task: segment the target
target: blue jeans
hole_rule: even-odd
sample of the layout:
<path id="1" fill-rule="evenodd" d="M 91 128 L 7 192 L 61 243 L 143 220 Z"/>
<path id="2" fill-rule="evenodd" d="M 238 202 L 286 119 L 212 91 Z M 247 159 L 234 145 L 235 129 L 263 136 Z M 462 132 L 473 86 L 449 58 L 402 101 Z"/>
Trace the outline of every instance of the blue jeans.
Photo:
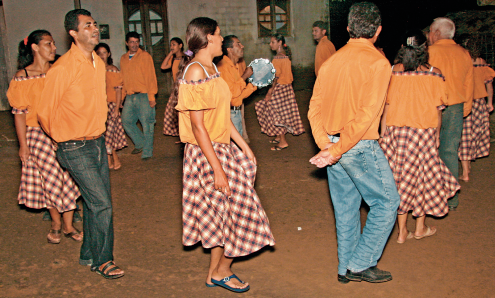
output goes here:
<path id="1" fill-rule="evenodd" d="M 338 248 L 338 274 L 345 275 L 347 269 L 355 272 L 359 272 L 376 265 L 382 253 L 395 222 L 397 210 L 400 199 L 390 166 L 381 148 L 376 140 L 361 140 L 350 150 L 343 155 L 338 163 L 327 167 L 328 180 L 336 221 Z M 365 226 L 361 235 L 360 209 L 362 198 L 370 208 Z M 334 136 L 330 136 L 330 140 L 335 143 L 340 139 Z"/>
<path id="2" fill-rule="evenodd" d="M 86 265 L 99 266 L 109 261 L 113 260 L 113 248 L 114 238 L 110 184 L 108 162 L 104 136 L 95 140 L 79 141 L 70 141 L 58 143 L 57 158 L 62 167 L 66 169 L 75 180 L 82 194 L 83 200 L 83 208 L 84 216 L 83 225 L 84 237 L 80 252 L 80 257 L 79 264 Z"/>
<path id="3" fill-rule="evenodd" d="M 142 149 L 143 151 L 141 157 L 146 158 L 152 157 L 153 153 L 153 138 L 156 112 L 154 107 L 150 107 L 148 97 L 148 95 L 144 93 L 127 95 L 125 99 L 125 102 L 121 117 L 124 129 L 131 139 L 137 149 Z M 136 125 L 138 120 L 140 121 L 143 131 L 140 130 Z"/>
<path id="4" fill-rule="evenodd" d="M 442 121 L 440 133 L 440 140 L 439 155 L 440 157 L 447 167 L 452 173 L 457 180 L 459 176 L 458 150 L 462 134 L 463 124 L 463 111 L 464 103 L 448 106 L 442 111 Z M 457 193 L 448 202 L 449 207 L 456 207 L 459 205 L 459 201 Z"/>
<path id="5" fill-rule="evenodd" d="M 240 110 L 235 110 L 231 109 L 230 112 L 230 117 L 235 127 L 241 136 L 243 135 L 242 116 L 242 111 Z"/>

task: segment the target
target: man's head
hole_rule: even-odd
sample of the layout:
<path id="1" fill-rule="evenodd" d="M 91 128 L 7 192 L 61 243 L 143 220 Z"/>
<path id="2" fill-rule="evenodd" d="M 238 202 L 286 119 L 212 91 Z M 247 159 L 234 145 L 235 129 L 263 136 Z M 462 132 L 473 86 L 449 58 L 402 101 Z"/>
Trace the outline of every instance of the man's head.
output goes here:
<path id="1" fill-rule="evenodd" d="M 455 24 L 451 19 L 443 17 L 435 18 L 433 22 L 430 26 L 430 31 L 428 35 L 428 43 L 431 45 L 437 41 L 443 39 L 453 39 L 455 34 Z"/>
<path id="2" fill-rule="evenodd" d="M 236 61 L 244 57 L 244 47 L 236 35 L 229 35 L 225 37 L 224 38 L 222 48 L 223 54 L 229 57 L 231 60 Z"/>
<path id="3" fill-rule="evenodd" d="M 325 22 L 321 21 L 317 21 L 313 23 L 312 33 L 314 40 L 318 42 L 325 36 L 327 36 L 327 32 L 328 24 Z"/>
<path id="4" fill-rule="evenodd" d="M 129 50 L 130 54 L 134 54 L 138 51 L 140 43 L 140 37 L 138 33 L 134 31 L 133 31 L 126 33 L 126 44 Z"/>
<path id="5" fill-rule="evenodd" d="M 373 42 L 375 41 L 381 31 L 381 17 L 380 12 L 378 8 L 374 3 L 366 2 L 360 2 L 362 3 L 357 3 L 351 6 L 348 17 L 348 25 L 347 29 L 349 33 L 351 38 L 357 38 L 374 39 Z"/>
<path id="6" fill-rule="evenodd" d="M 70 11 L 66 14 L 64 24 L 66 31 L 73 39 L 76 45 L 90 46 L 95 47 L 99 42 L 99 30 L 96 21 L 91 17 L 91 13 L 84 9 L 77 9 Z"/>

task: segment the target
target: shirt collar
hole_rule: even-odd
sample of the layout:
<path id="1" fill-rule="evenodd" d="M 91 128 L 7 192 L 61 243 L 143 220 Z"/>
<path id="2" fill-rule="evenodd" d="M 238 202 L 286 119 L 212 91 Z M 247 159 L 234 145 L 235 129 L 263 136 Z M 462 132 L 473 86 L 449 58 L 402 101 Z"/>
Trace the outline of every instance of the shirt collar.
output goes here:
<path id="1" fill-rule="evenodd" d="M 234 63 L 233 62 L 228 56 L 224 55 L 223 58 L 224 62 L 233 67 L 235 67 Z"/>
<path id="2" fill-rule="evenodd" d="M 71 46 L 70 51 L 73 56 L 74 54 L 74 58 L 81 62 L 85 62 L 95 66 L 96 64 L 95 60 L 96 54 L 94 51 L 92 53 L 93 61 L 92 61 L 86 57 L 80 48 L 74 43 L 72 43 Z"/>
<path id="3" fill-rule="evenodd" d="M 140 49 L 139 47 L 137 51 L 133 56 L 133 59 L 139 55 L 142 51 L 141 47 Z M 128 59 L 130 55 L 130 51 L 128 51 L 127 53 L 127 57 Z"/>
<path id="4" fill-rule="evenodd" d="M 451 44 L 449 45 L 454 45 L 457 43 L 454 40 L 450 39 L 439 39 L 441 40 L 437 40 L 434 44 L 434 45 L 441 44 L 446 45 Z"/>
<path id="5" fill-rule="evenodd" d="M 367 39 L 363 38 L 351 38 L 350 40 L 349 38 L 348 44 L 360 44 L 368 46 L 375 48 L 374 44 Z"/>

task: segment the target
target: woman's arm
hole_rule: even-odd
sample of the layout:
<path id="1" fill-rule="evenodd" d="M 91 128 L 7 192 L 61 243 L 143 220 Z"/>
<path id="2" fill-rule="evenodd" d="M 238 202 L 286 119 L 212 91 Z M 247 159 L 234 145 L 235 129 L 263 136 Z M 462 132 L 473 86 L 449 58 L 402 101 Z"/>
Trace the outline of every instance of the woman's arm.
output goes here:
<path id="1" fill-rule="evenodd" d="M 23 163 L 27 161 L 29 159 L 30 153 L 27 143 L 26 132 L 26 114 L 15 114 L 14 119 L 15 117 L 15 126 L 18 139 L 20 148 L 19 150 L 19 154 L 20 158 Z"/>
<path id="2" fill-rule="evenodd" d="M 239 133 L 232 122 L 231 120 L 231 138 L 243 151 L 250 160 L 256 165 L 257 163 L 256 159 L 253 152 L 252 151 L 249 146 L 245 141 L 244 139 Z"/>
<path id="3" fill-rule="evenodd" d="M 440 145 L 440 133 L 442 122 L 442 110 L 438 110 L 438 122 L 436 130 L 436 143 L 437 149 Z"/>
<path id="4" fill-rule="evenodd" d="M 486 84 L 486 87 L 488 95 L 488 99 L 487 103 L 488 111 L 491 112 L 494 110 L 493 103 L 493 87 L 492 82 Z"/>
<path id="5" fill-rule="evenodd" d="M 161 69 L 164 70 L 171 68 L 172 64 L 172 60 L 173 56 L 172 50 L 165 58 L 161 65 Z"/>
<path id="6" fill-rule="evenodd" d="M 381 120 L 380 125 L 380 138 L 384 138 L 383 137 L 386 131 L 386 116 L 389 108 L 389 104 L 386 103 L 384 109 Z"/>
<path id="7" fill-rule="evenodd" d="M 119 114 L 119 110 L 121 106 L 122 100 L 122 86 L 116 86 L 118 87 L 114 87 L 114 88 L 116 95 L 116 107 L 112 115 L 112 118 L 116 119 L 117 118 Z"/>

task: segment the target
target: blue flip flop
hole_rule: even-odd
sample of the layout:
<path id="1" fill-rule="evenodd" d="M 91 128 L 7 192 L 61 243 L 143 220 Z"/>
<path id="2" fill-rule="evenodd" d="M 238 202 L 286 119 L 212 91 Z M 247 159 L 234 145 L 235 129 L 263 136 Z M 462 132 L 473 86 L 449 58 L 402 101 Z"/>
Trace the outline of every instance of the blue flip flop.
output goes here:
<path id="1" fill-rule="evenodd" d="M 246 288 L 238 289 L 240 288 L 234 288 L 227 285 L 226 284 L 229 280 L 234 278 L 239 280 L 240 282 L 244 284 L 244 282 L 238 278 L 234 273 L 233 275 L 226 277 L 219 281 L 214 279 L 211 279 L 212 283 L 216 285 L 224 288 L 237 293 L 240 293 L 248 291 L 250 288 L 249 284 Z"/>
<path id="2" fill-rule="evenodd" d="M 217 287 L 217 285 L 215 284 L 209 284 L 205 282 L 206 287 L 210 288 Z"/>

